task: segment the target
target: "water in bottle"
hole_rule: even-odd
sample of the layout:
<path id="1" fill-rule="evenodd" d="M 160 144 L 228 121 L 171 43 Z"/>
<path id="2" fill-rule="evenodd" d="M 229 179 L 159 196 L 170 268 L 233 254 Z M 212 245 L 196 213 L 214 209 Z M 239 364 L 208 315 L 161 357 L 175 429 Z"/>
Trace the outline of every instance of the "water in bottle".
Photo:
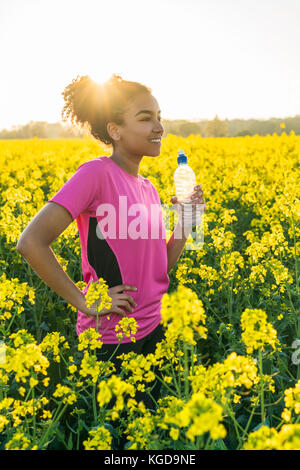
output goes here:
<path id="1" fill-rule="evenodd" d="M 196 178 L 194 172 L 190 166 L 189 166 L 187 161 L 187 157 L 183 151 L 179 149 L 177 158 L 178 166 L 175 171 L 174 176 L 174 180 L 177 198 L 179 203 L 190 202 L 190 197 L 193 192 L 196 185 Z"/>
<path id="2" fill-rule="evenodd" d="M 188 226 L 199 225 L 201 218 L 201 208 L 199 204 L 197 204 L 197 207 L 193 209 L 192 204 L 190 197 L 194 191 L 196 184 L 196 179 L 195 174 L 193 170 L 188 164 L 187 157 L 184 152 L 185 151 L 179 150 L 177 160 L 178 166 L 174 174 L 174 181 L 178 203 L 183 204 L 183 212 L 179 211 L 179 218 L 184 221 L 184 226 Z"/>

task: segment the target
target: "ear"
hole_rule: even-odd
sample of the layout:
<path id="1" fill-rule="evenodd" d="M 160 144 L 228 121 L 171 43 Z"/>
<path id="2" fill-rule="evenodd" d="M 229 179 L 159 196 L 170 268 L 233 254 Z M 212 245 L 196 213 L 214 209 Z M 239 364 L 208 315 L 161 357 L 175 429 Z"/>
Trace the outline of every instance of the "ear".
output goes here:
<path id="1" fill-rule="evenodd" d="M 109 135 L 112 139 L 117 141 L 120 140 L 120 134 L 118 126 L 113 122 L 109 122 L 107 125 L 107 131 Z"/>

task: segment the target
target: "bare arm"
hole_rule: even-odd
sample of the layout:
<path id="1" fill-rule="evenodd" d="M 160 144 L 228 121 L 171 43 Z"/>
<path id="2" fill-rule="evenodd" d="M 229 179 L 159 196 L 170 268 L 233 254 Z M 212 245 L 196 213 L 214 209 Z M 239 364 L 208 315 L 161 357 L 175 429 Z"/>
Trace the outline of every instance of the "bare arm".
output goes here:
<path id="1" fill-rule="evenodd" d="M 178 224 L 177 224 L 167 244 L 167 250 L 168 264 L 167 271 L 168 273 L 173 269 L 181 255 L 185 245 L 187 238 L 182 227 Z M 176 238 L 174 237 L 176 233 Z"/>
<path id="2" fill-rule="evenodd" d="M 16 247 L 17 250 L 24 258 L 40 278 L 52 289 L 65 300 L 83 313 L 88 313 L 89 309 L 86 307 L 84 295 L 63 269 L 50 247 L 51 243 L 66 229 L 73 220 L 69 212 L 62 206 L 53 202 L 48 202 L 35 216 L 22 233 Z"/>

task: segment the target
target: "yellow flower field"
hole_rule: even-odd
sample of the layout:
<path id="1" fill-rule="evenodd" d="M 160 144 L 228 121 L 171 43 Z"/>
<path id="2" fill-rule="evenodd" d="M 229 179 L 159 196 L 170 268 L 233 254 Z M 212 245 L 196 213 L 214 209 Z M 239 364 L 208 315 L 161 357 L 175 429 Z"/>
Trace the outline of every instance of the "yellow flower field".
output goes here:
<path id="1" fill-rule="evenodd" d="M 75 331 L 76 309 L 64 301 L 41 280 L 16 250 L 16 245 L 22 231 L 35 215 L 72 175 L 81 163 L 111 153 L 110 149 L 89 138 L 77 139 L 0 141 L 0 450 L 28 449 L 106 450 L 116 448 L 119 435 L 127 435 L 126 449 L 222 450 L 300 449 L 300 347 L 295 340 L 300 339 L 299 255 L 300 213 L 300 136 L 292 135 L 205 139 L 195 135 L 185 138 L 169 135 L 162 141 L 161 156 L 154 158 L 144 157 L 139 172 L 154 184 L 164 205 L 169 207 L 171 197 L 175 195 L 173 179 L 179 149 L 184 150 L 203 190 L 207 207 L 204 220 L 204 244 L 200 250 L 185 250 L 170 275 L 170 286 L 162 301 L 162 314 L 166 339 L 157 345 L 156 352 L 145 357 L 134 353 L 123 355 L 122 373 L 118 376 L 111 361 L 99 361 L 96 353 L 101 347 L 101 339 L 95 330 L 87 330 L 78 338 Z M 75 220 L 51 246 L 62 267 L 80 288 L 84 286 L 81 273 L 80 243 Z M 155 409 L 150 410 L 135 399 L 135 390 L 146 390 L 149 395 L 156 377 L 152 370 L 157 364 L 163 374 L 162 392 Z M 125 335 L 133 340 L 137 325 L 123 317 L 117 329 L 120 342 Z M 90 293 L 91 303 L 100 291 L 105 296 L 107 287 L 101 278 Z M 168 239 L 172 231 L 172 225 L 167 231 Z"/>

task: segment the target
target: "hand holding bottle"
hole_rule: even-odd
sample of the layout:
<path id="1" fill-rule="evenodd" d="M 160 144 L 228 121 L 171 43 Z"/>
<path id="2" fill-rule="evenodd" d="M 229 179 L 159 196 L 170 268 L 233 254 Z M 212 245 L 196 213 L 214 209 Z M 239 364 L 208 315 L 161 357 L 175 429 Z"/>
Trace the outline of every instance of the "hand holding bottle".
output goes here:
<path id="1" fill-rule="evenodd" d="M 179 219 L 178 223 L 184 227 L 192 228 L 194 226 L 200 224 L 199 211 L 196 210 L 198 205 L 203 205 L 204 203 L 203 210 L 205 211 L 207 207 L 203 198 L 203 191 L 201 185 L 194 186 L 194 190 L 190 197 L 190 202 L 180 202 L 177 196 L 171 197 L 171 202 L 175 207 L 177 204 L 177 211 L 179 214 Z M 188 205 L 192 208 L 188 211 Z M 180 215 L 180 210 L 182 212 Z"/>
<path id="2" fill-rule="evenodd" d="M 189 231 L 193 228 L 192 227 L 201 223 L 201 216 L 206 207 L 203 197 L 202 185 L 196 185 L 196 179 L 194 171 L 188 164 L 187 156 L 185 155 L 184 151 L 180 150 L 177 158 L 178 166 L 175 171 L 174 175 L 174 179 L 176 194 L 171 200 L 178 214 L 179 218 L 178 224 Z"/>

